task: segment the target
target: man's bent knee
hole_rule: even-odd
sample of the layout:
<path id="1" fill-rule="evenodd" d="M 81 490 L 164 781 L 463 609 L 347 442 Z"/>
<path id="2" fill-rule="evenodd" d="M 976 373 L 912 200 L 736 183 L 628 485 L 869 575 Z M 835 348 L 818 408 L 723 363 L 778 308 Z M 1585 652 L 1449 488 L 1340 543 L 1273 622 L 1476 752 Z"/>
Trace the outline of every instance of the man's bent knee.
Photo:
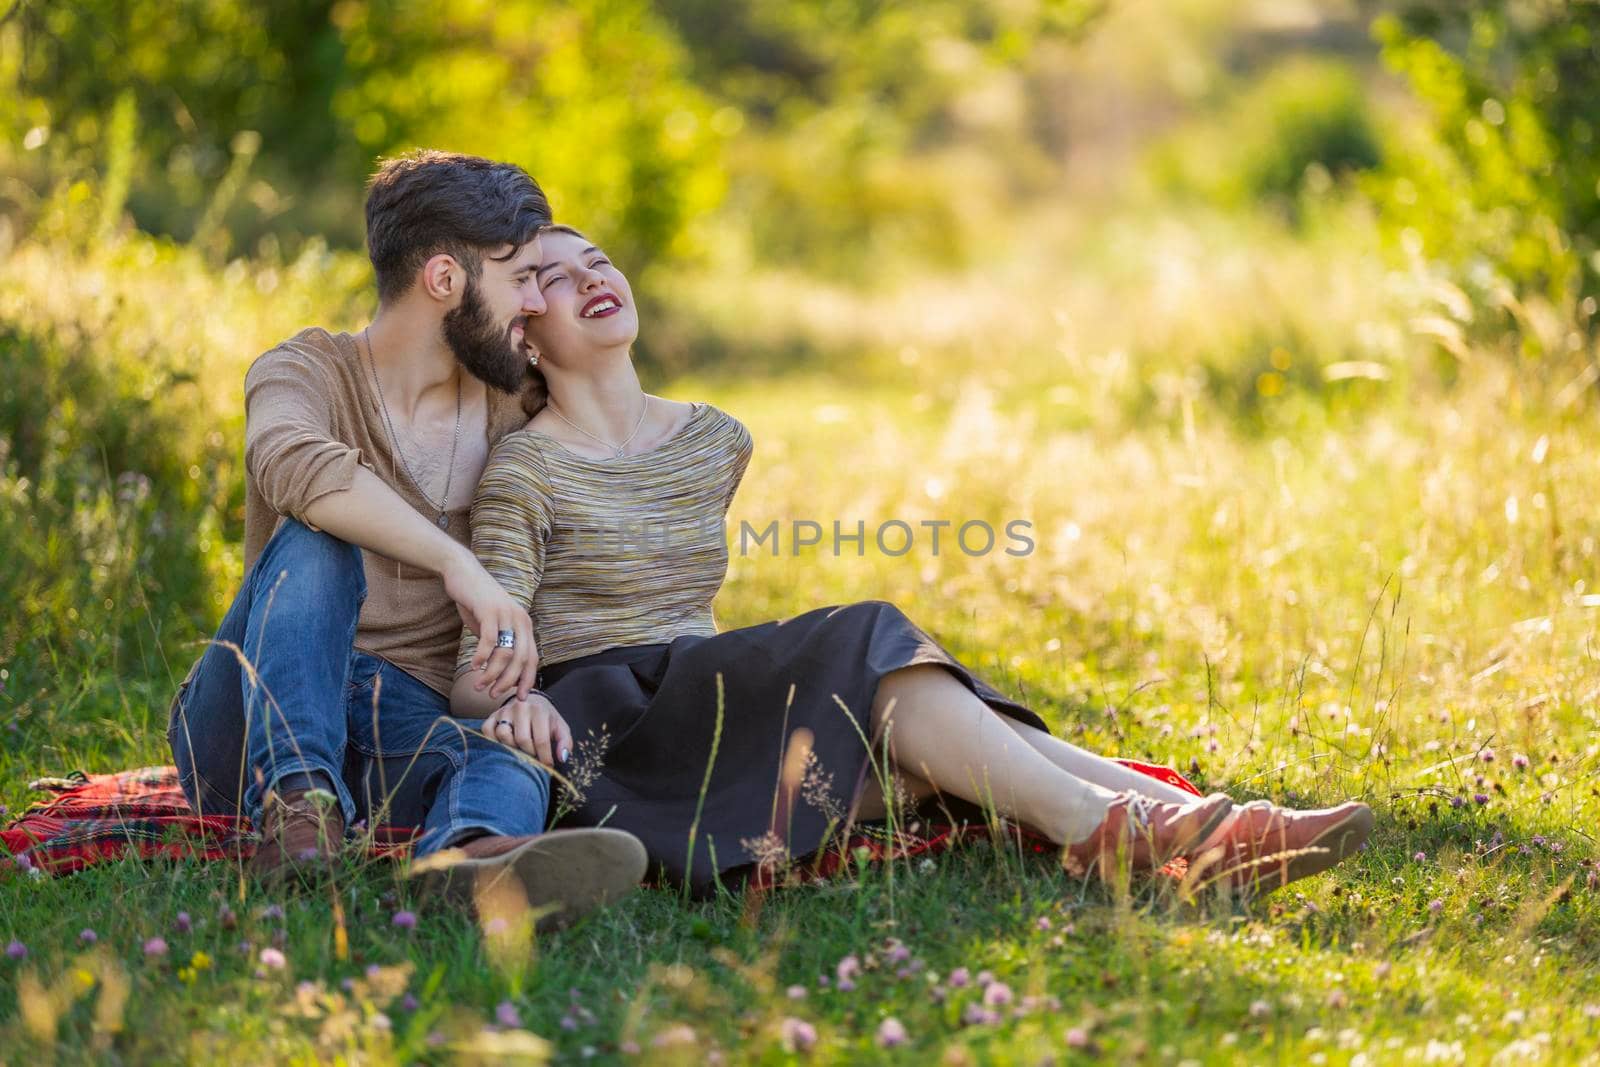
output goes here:
<path id="1" fill-rule="evenodd" d="M 296 588 L 324 596 L 362 601 L 366 594 L 366 588 L 363 555 L 358 547 L 322 531 L 315 530 L 296 519 L 285 517 L 262 552 L 257 577 L 272 585 L 293 584 Z"/>

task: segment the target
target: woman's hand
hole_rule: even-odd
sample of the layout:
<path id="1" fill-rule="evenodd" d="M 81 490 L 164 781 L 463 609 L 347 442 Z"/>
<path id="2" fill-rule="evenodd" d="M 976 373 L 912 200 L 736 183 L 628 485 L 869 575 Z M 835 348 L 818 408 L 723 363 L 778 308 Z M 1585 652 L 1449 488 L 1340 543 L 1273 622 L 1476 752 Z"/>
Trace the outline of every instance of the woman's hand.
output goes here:
<path id="1" fill-rule="evenodd" d="M 543 693 L 535 692 L 525 699 L 514 697 L 482 721 L 480 729 L 486 736 L 523 751 L 548 767 L 565 762 L 570 758 L 572 742 L 570 728 Z"/>

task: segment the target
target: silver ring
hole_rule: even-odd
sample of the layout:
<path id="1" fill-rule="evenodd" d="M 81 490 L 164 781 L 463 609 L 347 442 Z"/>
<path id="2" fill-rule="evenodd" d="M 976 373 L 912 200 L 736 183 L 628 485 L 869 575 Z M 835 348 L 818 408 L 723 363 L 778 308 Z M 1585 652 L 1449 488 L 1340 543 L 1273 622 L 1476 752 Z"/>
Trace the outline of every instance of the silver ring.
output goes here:
<path id="1" fill-rule="evenodd" d="M 516 636 L 514 630 L 499 630 L 497 636 L 496 647 L 509 649 L 514 648 L 516 641 Z"/>

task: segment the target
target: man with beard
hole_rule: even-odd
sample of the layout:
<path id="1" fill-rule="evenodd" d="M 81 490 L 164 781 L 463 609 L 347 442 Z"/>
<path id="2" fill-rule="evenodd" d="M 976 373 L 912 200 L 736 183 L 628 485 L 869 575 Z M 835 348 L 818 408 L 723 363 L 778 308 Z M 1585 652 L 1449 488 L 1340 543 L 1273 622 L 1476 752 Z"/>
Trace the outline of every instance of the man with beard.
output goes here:
<path id="1" fill-rule="evenodd" d="M 541 189 L 520 167 L 467 156 L 422 151 L 384 163 L 370 181 L 366 210 L 368 246 L 378 285 L 379 313 L 354 335 L 309 328 L 258 357 L 246 375 L 246 576 L 230 611 L 173 700 L 168 736 L 186 793 L 199 813 L 247 814 L 261 834 L 251 867 L 268 878 L 325 870 L 355 822 L 420 825 L 415 856 L 448 895 L 468 901 L 490 881 L 513 874 L 534 907 L 552 905 L 549 926 L 629 891 L 644 873 L 645 852 L 635 837 L 612 829 L 544 833 L 550 775 L 526 755 L 565 761 L 570 737 L 494 736 L 498 712 L 481 721 L 450 718 L 448 699 L 462 624 L 481 638 L 474 665 L 495 701 L 529 698 L 537 662 L 530 617 L 482 568 L 468 546 L 470 501 L 492 444 L 525 422 L 517 394 L 528 375 L 522 336 L 527 316 L 545 311 L 533 274 L 539 260 L 535 231 L 551 216 Z"/>

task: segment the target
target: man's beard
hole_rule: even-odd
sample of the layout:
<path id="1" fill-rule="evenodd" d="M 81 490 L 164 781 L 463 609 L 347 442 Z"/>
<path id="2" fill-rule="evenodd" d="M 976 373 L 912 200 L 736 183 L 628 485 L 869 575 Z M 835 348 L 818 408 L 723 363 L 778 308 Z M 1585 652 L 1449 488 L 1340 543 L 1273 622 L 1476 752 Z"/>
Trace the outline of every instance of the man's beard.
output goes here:
<path id="1" fill-rule="evenodd" d="M 511 340 L 511 326 L 502 328 L 495 323 L 475 282 L 468 279 L 460 305 L 445 314 L 442 321 L 443 338 L 457 360 L 474 376 L 488 385 L 507 393 L 518 392 L 524 384 L 527 364 L 524 356 Z"/>

